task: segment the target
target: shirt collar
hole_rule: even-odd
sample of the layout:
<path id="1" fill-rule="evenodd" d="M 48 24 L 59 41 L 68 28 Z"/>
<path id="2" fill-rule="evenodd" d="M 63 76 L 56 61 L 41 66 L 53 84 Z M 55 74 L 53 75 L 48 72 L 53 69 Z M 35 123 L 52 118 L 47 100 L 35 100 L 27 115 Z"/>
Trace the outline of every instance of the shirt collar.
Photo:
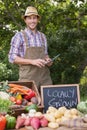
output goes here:
<path id="1" fill-rule="evenodd" d="M 32 30 L 31 30 L 27 28 L 25 28 L 25 31 L 28 33 L 33 35 L 33 34 Z M 36 33 L 37 35 L 38 31 L 36 28 Z"/>

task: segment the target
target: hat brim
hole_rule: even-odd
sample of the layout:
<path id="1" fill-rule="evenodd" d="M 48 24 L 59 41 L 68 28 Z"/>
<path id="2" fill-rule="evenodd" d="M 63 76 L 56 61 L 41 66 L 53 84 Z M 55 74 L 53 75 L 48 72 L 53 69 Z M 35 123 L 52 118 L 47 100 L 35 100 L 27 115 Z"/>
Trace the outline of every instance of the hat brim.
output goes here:
<path id="1" fill-rule="evenodd" d="M 41 18 L 39 14 L 34 13 L 30 13 L 30 14 L 23 15 L 22 18 L 23 19 L 24 19 L 29 16 L 34 15 L 35 15 L 40 19 Z"/>

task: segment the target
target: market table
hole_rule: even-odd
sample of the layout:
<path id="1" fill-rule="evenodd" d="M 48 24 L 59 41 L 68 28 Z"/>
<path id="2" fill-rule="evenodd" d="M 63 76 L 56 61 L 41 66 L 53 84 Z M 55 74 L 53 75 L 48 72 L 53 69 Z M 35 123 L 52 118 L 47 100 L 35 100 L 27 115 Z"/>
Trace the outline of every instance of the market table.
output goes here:
<path id="1" fill-rule="evenodd" d="M 43 128 L 39 128 L 38 130 L 87 130 L 87 128 L 82 129 L 84 128 L 68 128 L 63 126 L 61 127 L 60 127 L 56 129 L 52 129 L 47 127 Z M 21 128 L 18 130 L 34 130 L 34 129 L 30 127 L 28 128 Z"/>

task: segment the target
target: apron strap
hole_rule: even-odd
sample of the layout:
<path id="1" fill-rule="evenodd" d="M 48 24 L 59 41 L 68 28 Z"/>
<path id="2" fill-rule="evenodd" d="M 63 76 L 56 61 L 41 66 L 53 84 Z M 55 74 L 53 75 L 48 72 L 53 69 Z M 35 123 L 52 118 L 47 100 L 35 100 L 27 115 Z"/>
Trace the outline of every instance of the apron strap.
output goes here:
<path id="1" fill-rule="evenodd" d="M 26 46 L 28 46 L 29 48 L 28 42 L 28 38 L 25 31 L 23 30 L 21 31 L 24 37 L 25 42 Z M 44 38 L 42 34 L 43 33 L 39 33 L 41 34 L 42 43 L 42 47 L 45 48 L 45 43 Z"/>
<path id="2" fill-rule="evenodd" d="M 25 31 L 23 30 L 22 29 L 22 34 L 23 34 L 26 46 L 28 46 L 28 39 Z"/>
<path id="3" fill-rule="evenodd" d="M 45 46 L 45 43 L 44 38 L 41 32 L 40 35 L 41 33 L 42 45 Z"/>

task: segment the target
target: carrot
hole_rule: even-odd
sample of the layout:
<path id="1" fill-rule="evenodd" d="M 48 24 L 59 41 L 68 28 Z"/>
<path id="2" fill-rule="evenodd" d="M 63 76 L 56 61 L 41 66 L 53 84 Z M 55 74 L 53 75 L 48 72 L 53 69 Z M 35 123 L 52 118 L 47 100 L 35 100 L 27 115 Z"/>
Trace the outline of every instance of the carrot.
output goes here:
<path id="1" fill-rule="evenodd" d="M 13 93 L 19 92 L 19 93 L 23 94 L 27 94 L 27 90 L 20 88 L 11 88 L 10 92 Z"/>
<path id="2" fill-rule="evenodd" d="M 18 84 L 14 84 L 10 83 L 9 85 L 8 83 L 9 87 L 19 88 L 23 88 L 24 86 Z"/>

